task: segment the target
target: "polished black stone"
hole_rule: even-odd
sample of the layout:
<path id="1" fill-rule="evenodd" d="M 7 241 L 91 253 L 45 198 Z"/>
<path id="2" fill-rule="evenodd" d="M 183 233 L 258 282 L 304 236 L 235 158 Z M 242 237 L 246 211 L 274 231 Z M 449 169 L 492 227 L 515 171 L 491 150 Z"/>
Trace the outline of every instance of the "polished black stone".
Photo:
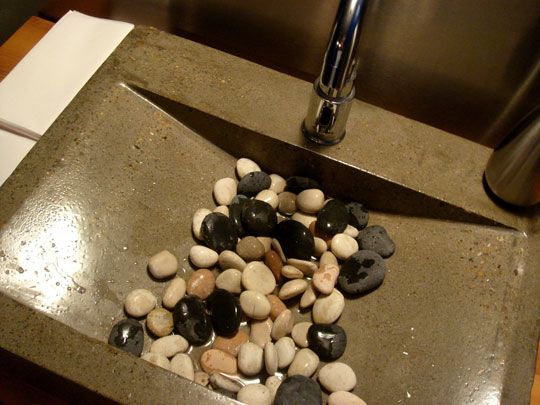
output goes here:
<path id="1" fill-rule="evenodd" d="M 352 255 L 345 261 L 341 267 L 340 273 L 338 277 L 338 283 L 341 290 L 350 294 L 363 294 L 378 287 L 383 282 L 386 272 L 386 268 L 384 260 L 380 255 L 375 252 L 367 250 L 360 250 Z"/>
<path id="2" fill-rule="evenodd" d="M 235 250 L 238 238 L 238 233 L 234 222 L 225 215 L 220 213 L 211 213 L 206 216 L 203 221 L 201 227 L 201 234 L 206 245 L 219 253 L 225 250 Z"/>
<path id="3" fill-rule="evenodd" d="M 360 231 L 356 239 L 361 249 L 374 251 L 384 258 L 390 257 L 395 251 L 395 244 L 389 236 L 386 230 L 382 226 L 376 225 L 374 226 L 370 226 Z"/>
<path id="4" fill-rule="evenodd" d="M 332 236 L 345 230 L 349 221 L 349 213 L 345 205 L 339 200 L 334 199 L 327 202 L 317 215 L 316 229 L 327 236 Z"/>
<path id="5" fill-rule="evenodd" d="M 237 333 L 242 317 L 242 312 L 237 300 L 232 293 L 223 289 L 216 289 L 207 299 L 206 304 L 210 313 L 210 317 L 214 331 L 218 335 L 228 337 Z"/>
<path id="6" fill-rule="evenodd" d="M 357 202 L 349 202 L 346 206 L 349 213 L 349 225 L 353 226 L 359 230 L 366 227 L 369 219 L 369 212 L 366 207 L 362 204 Z"/>
<path id="7" fill-rule="evenodd" d="M 234 224 L 237 230 L 238 236 L 241 237 L 245 234 L 242 224 L 242 211 L 243 205 L 248 199 L 248 197 L 241 195 L 236 195 L 233 199 L 228 207 L 229 209 L 229 218 Z"/>
<path id="8" fill-rule="evenodd" d="M 332 361 L 341 357 L 345 350 L 347 343 L 347 337 L 344 329 L 336 324 L 325 325 L 319 324 L 314 324 L 308 328 L 307 337 L 309 348 L 315 352 L 323 361 Z"/>
<path id="9" fill-rule="evenodd" d="M 175 306 L 173 312 L 173 320 L 175 330 L 193 345 L 201 345 L 206 343 L 212 336 L 212 327 L 210 319 L 206 312 L 204 302 L 198 297 L 187 295 L 182 298 Z"/>
<path id="10" fill-rule="evenodd" d="M 277 224 L 277 216 L 275 210 L 267 203 L 263 201 L 253 199 L 245 202 L 242 209 L 242 224 L 246 234 L 254 236 L 270 236 Z"/>
<path id="11" fill-rule="evenodd" d="M 322 189 L 321 185 L 315 180 L 307 177 L 297 176 L 292 176 L 286 179 L 286 190 L 295 193 L 299 193 L 307 189 Z"/>
<path id="12" fill-rule="evenodd" d="M 113 346 L 136 356 L 140 356 L 143 350 L 144 338 L 144 332 L 141 324 L 137 321 L 133 319 L 123 319 L 114 325 L 109 336 L 108 343 Z"/>
<path id="13" fill-rule="evenodd" d="M 255 196 L 261 191 L 269 188 L 271 184 L 271 179 L 269 175 L 261 171 L 249 173 L 242 178 L 239 183 L 237 190 L 238 194 L 242 194 L 250 197 Z"/>
<path id="14" fill-rule="evenodd" d="M 293 258 L 305 260 L 309 260 L 314 253 L 314 238 L 310 231 L 300 222 L 293 220 L 286 220 L 279 223 L 275 229 L 274 236 L 279 242 L 284 253 L 287 258 Z"/>
<path id="15" fill-rule="evenodd" d="M 281 383 L 276 393 L 274 401 L 274 405 L 322 405 L 322 392 L 319 384 L 315 381 L 302 375 L 297 375 L 287 378 Z"/>

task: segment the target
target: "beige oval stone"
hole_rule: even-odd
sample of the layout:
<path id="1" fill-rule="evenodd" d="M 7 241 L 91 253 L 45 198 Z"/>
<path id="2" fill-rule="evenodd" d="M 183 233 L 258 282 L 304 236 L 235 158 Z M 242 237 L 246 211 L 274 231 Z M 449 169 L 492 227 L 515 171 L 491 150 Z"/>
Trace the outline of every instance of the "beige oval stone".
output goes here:
<path id="1" fill-rule="evenodd" d="M 266 203 L 270 205 L 274 210 L 278 208 L 279 201 L 278 194 L 271 190 L 267 189 L 261 191 L 256 195 L 255 199 L 266 202 Z"/>
<path id="2" fill-rule="evenodd" d="M 235 357 L 237 357 L 239 350 L 241 345 L 249 341 L 249 337 L 244 331 L 240 330 L 232 337 L 228 337 L 216 336 L 214 341 L 212 347 L 230 354 Z"/>
<path id="3" fill-rule="evenodd" d="M 238 355 L 238 367 L 243 374 L 247 376 L 253 376 L 261 372 L 263 365 L 263 349 L 255 343 L 249 342 L 245 342 L 240 348 Z"/>
<path id="4" fill-rule="evenodd" d="M 256 344 L 262 348 L 266 345 L 266 343 L 271 341 L 271 334 L 273 322 L 270 318 L 263 320 L 253 320 L 250 325 L 250 341 Z"/>
<path id="5" fill-rule="evenodd" d="M 350 392 L 344 391 L 337 391 L 332 393 L 328 396 L 328 400 L 327 404 L 330 405 L 368 405 L 362 399 Z"/>
<path id="6" fill-rule="evenodd" d="M 350 366 L 341 362 L 333 362 L 325 365 L 319 370 L 318 379 L 321 385 L 330 392 L 343 391 L 351 391 L 356 385 L 357 380 L 354 372 Z"/>
<path id="7" fill-rule="evenodd" d="M 243 311 L 247 316 L 253 319 L 261 320 L 265 319 L 269 316 L 271 307 L 270 303 L 264 294 L 254 290 L 249 290 L 241 293 L 240 298 L 240 304 Z"/>
<path id="8" fill-rule="evenodd" d="M 315 302 L 317 298 L 317 293 L 313 287 L 312 283 L 310 281 L 309 285 L 306 290 L 301 297 L 299 305 L 301 309 L 303 309 L 311 307 Z"/>
<path id="9" fill-rule="evenodd" d="M 292 362 L 288 369 L 287 373 L 289 377 L 296 375 L 302 375 L 309 378 L 314 374 L 318 366 L 319 362 L 319 358 L 315 352 L 308 348 L 303 348 L 296 353 Z"/>
<path id="10" fill-rule="evenodd" d="M 282 286 L 278 293 L 278 297 L 283 300 L 287 300 L 292 298 L 303 293 L 307 288 L 309 284 L 305 279 L 296 279 L 287 282 Z"/>
<path id="11" fill-rule="evenodd" d="M 302 322 L 295 324 L 292 330 L 291 335 L 294 341 L 298 347 L 304 348 L 308 347 L 307 333 L 309 328 L 313 324 L 310 322 Z"/>
<path id="12" fill-rule="evenodd" d="M 325 199 L 324 194 L 321 190 L 317 189 L 307 189 L 300 192 L 297 196 L 296 203 L 298 208 L 302 211 L 310 214 L 317 213 L 323 207 Z"/>
<path id="13" fill-rule="evenodd" d="M 248 236 L 243 238 L 237 243 L 236 248 L 236 252 L 240 257 L 246 261 L 252 261 L 261 259 L 264 256 L 265 252 L 263 244 L 254 236 Z"/>
<path id="14" fill-rule="evenodd" d="M 297 279 L 302 278 L 304 277 L 304 273 L 302 271 L 295 267 L 290 265 L 284 265 L 281 271 L 281 275 L 289 279 Z"/>
<path id="15" fill-rule="evenodd" d="M 267 298 L 270 303 L 271 306 L 270 317 L 273 321 L 278 317 L 280 313 L 287 309 L 286 305 L 276 295 L 270 294 L 271 295 L 267 295 Z"/>
<path id="16" fill-rule="evenodd" d="M 257 171 L 261 171 L 261 170 L 258 164 L 252 160 L 247 158 L 240 158 L 236 163 L 236 170 L 237 174 L 240 179 L 242 178 L 249 173 Z"/>
<path id="17" fill-rule="evenodd" d="M 316 216 L 298 211 L 292 215 L 291 219 L 297 221 L 301 223 L 309 229 L 311 223 L 316 221 Z"/>
<path id="18" fill-rule="evenodd" d="M 295 356 L 296 350 L 295 344 L 292 338 L 286 336 L 281 338 L 275 343 L 275 347 L 278 354 L 278 368 L 281 369 L 288 367 L 292 362 Z"/>
<path id="19" fill-rule="evenodd" d="M 223 250 L 219 255 L 218 259 L 219 265 L 222 270 L 226 270 L 232 268 L 242 271 L 246 267 L 246 262 L 236 253 L 232 251 L 228 250 Z"/>
<path id="20" fill-rule="evenodd" d="M 167 310 L 163 308 L 156 308 L 147 315 L 146 324 L 147 328 L 157 337 L 163 337 L 169 335 L 173 330 L 173 318 L 172 313 Z"/>
<path id="21" fill-rule="evenodd" d="M 264 256 L 264 262 L 267 267 L 271 270 L 277 283 L 281 281 L 282 276 L 281 271 L 283 267 L 283 262 L 280 257 L 278 253 L 273 250 L 269 250 L 271 251 L 266 252 Z"/>
<path id="22" fill-rule="evenodd" d="M 201 229 L 202 223 L 204 219 L 207 215 L 211 213 L 210 209 L 202 208 L 197 210 L 194 214 L 192 221 L 192 231 L 195 238 L 199 240 L 203 240 L 201 233 Z"/>
<path id="23" fill-rule="evenodd" d="M 228 353 L 217 349 L 209 349 L 202 354 L 200 359 L 200 363 L 202 368 L 206 373 L 211 374 L 215 372 L 222 372 L 228 374 L 237 374 L 237 361 L 235 357 Z"/>
<path id="24" fill-rule="evenodd" d="M 186 352 L 189 347 L 189 343 L 185 338 L 180 335 L 168 335 L 160 338 L 151 343 L 150 352 L 157 353 L 161 354 L 169 358 L 177 354 Z"/>
<path id="25" fill-rule="evenodd" d="M 250 384 L 241 388 L 237 395 L 238 401 L 247 405 L 271 405 L 272 401 L 271 395 L 269 389 L 265 385 L 259 384 Z"/>
<path id="26" fill-rule="evenodd" d="M 242 275 L 242 284 L 246 290 L 252 290 L 257 291 L 265 295 L 267 295 L 273 292 L 276 286 L 276 281 L 272 272 L 263 262 L 254 261 L 249 263 L 244 269 Z"/>
<path id="27" fill-rule="evenodd" d="M 239 270 L 231 268 L 224 271 L 216 277 L 216 287 L 226 290 L 234 294 L 240 294 L 242 290 L 241 283 L 242 276 L 242 272 Z"/>
<path id="28" fill-rule="evenodd" d="M 286 186 L 286 180 L 281 176 L 277 174 L 270 174 L 271 184 L 269 189 L 273 191 L 277 194 L 281 193 L 285 190 Z"/>
<path id="29" fill-rule="evenodd" d="M 354 238 L 355 238 L 358 236 L 359 232 L 359 230 L 355 227 L 351 225 L 347 225 L 346 229 L 342 232 L 344 233 Z"/>
<path id="30" fill-rule="evenodd" d="M 159 353 L 154 353 L 150 352 L 141 356 L 142 359 L 162 368 L 169 370 L 170 370 L 171 364 L 170 366 L 170 361 L 163 355 Z"/>
<path id="31" fill-rule="evenodd" d="M 335 286 L 340 270 L 338 266 L 331 264 L 327 264 L 320 267 L 314 274 L 312 280 L 312 284 L 317 290 L 323 294 L 330 294 L 333 290 Z"/>
<path id="32" fill-rule="evenodd" d="M 206 372 L 202 371 L 196 371 L 194 374 L 194 379 L 193 381 L 198 384 L 206 387 L 209 383 L 209 376 Z"/>
<path id="33" fill-rule="evenodd" d="M 265 250 L 264 251 L 265 253 L 271 250 L 271 244 L 272 238 L 270 237 L 262 236 L 258 236 L 257 238 L 263 245 Z"/>
<path id="34" fill-rule="evenodd" d="M 297 268 L 302 271 L 305 276 L 310 277 L 311 277 L 318 267 L 315 263 L 311 262 L 312 261 L 291 258 L 287 260 L 287 264 L 291 265 Z"/>
<path id="35" fill-rule="evenodd" d="M 333 236 L 331 243 L 331 250 L 337 259 L 344 260 L 348 259 L 352 254 L 358 251 L 358 242 L 352 237 L 344 233 L 340 233 Z"/>
<path id="36" fill-rule="evenodd" d="M 297 211 L 296 202 L 296 194 L 289 192 L 285 191 L 278 195 L 278 211 L 285 215 L 292 215 Z"/>
<path id="37" fill-rule="evenodd" d="M 282 262 L 286 262 L 287 259 L 286 258 L 283 251 L 281 246 L 278 240 L 274 238 L 272 240 L 272 247 L 275 252 L 278 253 L 279 257 L 281 258 Z"/>
<path id="38" fill-rule="evenodd" d="M 175 306 L 185 295 L 187 286 L 185 280 L 182 278 L 177 277 L 171 280 L 171 281 L 165 290 L 162 300 L 162 303 L 164 307 L 172 310 Z"/>
<path id="39" fill-rule="evenodd" d="M 178 266 L 178 262 L 176 258 L 172 253 L 167 250 L 164 250 L 156 254 L 151 257 L 148 262 L 148 269 L 152 276 L 158 279 L 162 279 L 167 278 L 173 275 L 177 272 Z"/>
<path id="40" fill-rule="evenodd" d="M 144 289 L 135 289 L 129 293 L 126 297 L 124 305 L 125 310 L 127 314 L 131 316 L 136 318 L 144 316 L 148 314 L 151 310 L 155 308 L 157 304 L 157 300 L 153 293 L 148 290 Z"/>
<path id="41" fill-rule="evenodd" d="M 320 259 L 319 262 L 319 266 L 323 266 L 327 264 L 332 264 L 337 266 L 338 264 L 337 258 L 334 255 L 331 251 L 327 251 L 322 254 Z"/>
<path id="42" fill-rule="evenodd" d="M 265 382 L 265 386 L 269 389 L 271 396 L 272 402 L 273 402 L 278 389 L 281 384 L 282 380 L 276 376 L 272 375 L 267 378 Z"/>
<path id="43" fill-rule="evenodd" d="M 194 370 L 194 366 L 190 356 L 184 353 L 179 353 L 174 356 L 171 360 L 171 368 L 170 368 L 172 372 L 185 378 L 192 381 L 194 380 L 195 371 Z"/>
<path id="44" fill-rule="evenodd" d="M 189 258 L 193 265 L 199 268 L 208 268 L 214 266 L 217 262 L 219 257 L 218 253 L 211 249 L 205 246 L 199 245 L 194 245 L 190 250 L 189 254 Z"/>
<path id="45" fill-rule="evenodd" d="M 220 179 L 214 184 L 213 191 L 214 198 L 218 205 L 229 205 L 237 193 L 237 184 L 235 180 L 228 177 Z"/>
<path id="46" fill-rule="evenodd" d="M 213 212 L 216 213 L 220 213 L 227 216 L 228 218 L 229 214 L 229 210 L 228 206 L 224 205 L 220 205 L 214 209 Z"/>
<path id="47" fill-rule="evenodd" d="M 271 335 L 272 339 L 277 340 L 285 336 L 290 334 L 293 328 L 294 324 L 294 318 L 292 313 L 288 308 L 280 314 L 275 320 L 272 327 Z"/>
<path id="48" fill-rule="evenodd" d="M 314 237 L 314 256 L 319 257 L 328 250 L 328 246 L 327 244 L 322 238 L 318 237 Z"/>
<path id="49" fill-rule="evenodd" d="M 277 350 L 275 349 L 275 345 L 271 342 L 267 342 L 264 348 L 264 358 L 265 368 L 268 375 L 272 376 L 277 372 L 278 366 L 278 359 Z"/>
<path id="50" fill-rule="evenodd" d="M 317 298 L 313 306 L 312 314 L 313 322 L 317 324 L 330 324 L 335 322 L 341 315 L 343 311 L 345 303 L 344 298 L 341 292 L 340 293 L 335 287 L 331 294 L 329 295 Z"/>
<path id="51" fill-rule="evenodd" d="M 215 279 L 214 275 L 210 270 L 206 269 L 200 269 L 192 273 L 187 283 L 187 293 L 190 295 L 194 295 L 204 300 L 214 291 L 215 287 Z"/>
<path id="52" fill-rule="evenodd" d="M 210 382 L 212 386 L 216 389 L 220 388 L 230 392 L 235 393 L 239 392 L 243 385 L 238 379 L 217 372 L 210 375 Z"/>

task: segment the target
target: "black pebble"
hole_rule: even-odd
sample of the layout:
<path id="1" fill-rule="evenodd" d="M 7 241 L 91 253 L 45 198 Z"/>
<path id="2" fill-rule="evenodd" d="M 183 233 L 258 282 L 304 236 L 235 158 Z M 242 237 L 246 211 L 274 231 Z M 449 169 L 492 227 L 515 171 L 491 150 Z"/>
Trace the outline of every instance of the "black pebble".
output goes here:
<path id="1" fill-rule="evenodd" d="M 316 229 L 327 236 L 332 236 L 345 230 L 349 221 L 349 213 L 344 203 L 338 200 L 334 199 L 328 202 L 319 212 L 317 216 Z"/>
<path id="2" fill-rule="evenodd" d="M 351 294 L 361 294 L 377 288 L 383 281 L 386 271 L 384 260 L 380 255 L 375 252 L 367 250 L 360 250 L 348 258 L 342 265 L 338 279 L 339 285 L 342 291 Z"/>
<path id="3" fill-rule="evenodd" d="M 301 375 L 297 375 L 287 378 L 281 383 L 276 393 L 274 401 L 274 405 L 322 405 L 322 392 L 318 383 L 311 379 Z"/>
<path id="4" fill-rule="evenodd" d="M 274 237 L 278 240 L 284 253 L 287 258 L 293 258 L 305 260 L 310 260 L 310 259 L 314 252 L 314 238 L 310 231 L 300 222 L 293 220 L 285 220 L 278 224 L 274 233 Z"/>
<path id="5" fill-rule="evenodd" d="M 210 313 L 210 317 L 214 331 L 218 335 L 228 337 L 236 334 L 240 325 L 242 314 L 241 308 L 233 294 L 223 289 L 216 289 L 207 299 L 206 304 Z"/>
<path id="6" fill-rule="evenodd" d="M 206 245 L 219 253 L 225 250 L 233 250 L 234 252 L 237 243 L 238 235 L 237 229 L 233 221 L 223 214 L 219 213 L 211 213 L 206 216 L 203 221 L 201 227 L 201 234 Z"/>
<path id="7" fill-rule="evenodd" d="M 238 236 L 241 237 L 245 234 L 241 221 L 242 211 L 243 204 L 248 200 L 248 197 L 241 195 L 236 195 L 231 202 L 229 206 L 229 217 L 234 224 L 237 230 Z"/>
<path id="8" fill-rule="evenodd" d="M 307 337 L 309 348 L 315 352 L 323 361 L 332 361 L 341 357 L 345 350 L 347 342 L 347 337 L 344 329 L 338 325 L 334 324 L 327 325 L 315 324 L 308 329 Z"/>
<path id="9" fill-rule="evenodd" d="M 277 224 L 277 216 L 275 210 L 267 203 L 263 201 L 253 199 L 245 202 L 242 209 L 242 224 L 246 234 L 257 236 L 270 236 Z"/>
<path id="10" fill-rule="evenodd" d="M 359 244 L 359 249 L 370 250 L 378 253 L 381 257 L 386 258 L 390 257 L 395 252 L 395 244 L 389 236 L 386 230 L 381 226 L 376 225 L 374 226 L 370 226 L 360 231 L 356 239 Z"/>
<path id="11" fill-rule="evenodd" d="M 255 196 L 261 191 L 269 188 L 271 184 L 271 179 L 269 175 L 261 171 L 251 172 L 244 176 L 239 182 L 237 190 L 238 194 L 245 195 L 249 197 Z"/>
<path id="12" fill-rule="evenodd" d="M 322 189 L 321 185 L 315 180 L 307 177 L 297 176 L 293 176 L 286 179 L 286 190 L 295 193 L 299 193 L 307 189 Z"/>
<path id="13" fill-rule="evenodd" d="M 353 226 L 359 230 L 360 230 L 366 227 L 369 219 L 369 212 L 366 207 L 362 204 L 357 202 L 349 202 L 346 206 L 349 213 L 349 225 Z"/>
<path id="14" fill-rule="evenodd" d="M 139 357 L 142 353 L 144 340 L 144 334 L 142 326 L 138 321 L 131 319 L 123 319 L 114 325 L 109 336 L 108 343 L 115 347 Z"/>
<path id="15" fill-rule="evenodd" d="M 173 311 L 173 319 L 175 330 L 192 344 L 195 345 L 201 345 L 207 342 L 210 338 L 212 334 L 212 326 L 208 315 L 207 315 L 204 303 L 199 297 L 186 295 L 176 305 Z"/>

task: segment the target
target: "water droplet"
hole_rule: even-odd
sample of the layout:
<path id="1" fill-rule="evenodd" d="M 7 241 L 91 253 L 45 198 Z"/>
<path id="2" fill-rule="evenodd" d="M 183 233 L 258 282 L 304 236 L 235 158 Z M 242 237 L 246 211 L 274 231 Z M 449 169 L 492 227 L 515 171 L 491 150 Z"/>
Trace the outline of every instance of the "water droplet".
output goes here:
<path id="1" fill-rule="evenodd" d="M 25 272 L 24 268 L 23 268 L 20 266 L 18 266 L 16 270 L 20 273 L 21 273 L 21 274 Z"/>

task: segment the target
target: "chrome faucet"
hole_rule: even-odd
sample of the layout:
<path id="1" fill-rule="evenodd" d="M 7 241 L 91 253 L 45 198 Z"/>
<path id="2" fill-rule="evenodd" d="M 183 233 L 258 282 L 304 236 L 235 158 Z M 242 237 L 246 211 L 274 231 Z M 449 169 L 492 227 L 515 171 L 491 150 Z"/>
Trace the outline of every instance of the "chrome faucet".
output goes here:
<path id="1" fill-rule="evenodd" d="M 302 126 L 302 131 L 307 138 L 319 144 L 332 145 L 341 141 L 345 135 L 347 120 L 355 93 L 354 83 L 358 61 L 356 53 L 362 21 L 366 8 L 366 0 L 341 0 L 336 17 L 331 37 L 325 54 L 321 73 L 314 83 L 314 88 L 310 101 L 307 114 Z"/>

